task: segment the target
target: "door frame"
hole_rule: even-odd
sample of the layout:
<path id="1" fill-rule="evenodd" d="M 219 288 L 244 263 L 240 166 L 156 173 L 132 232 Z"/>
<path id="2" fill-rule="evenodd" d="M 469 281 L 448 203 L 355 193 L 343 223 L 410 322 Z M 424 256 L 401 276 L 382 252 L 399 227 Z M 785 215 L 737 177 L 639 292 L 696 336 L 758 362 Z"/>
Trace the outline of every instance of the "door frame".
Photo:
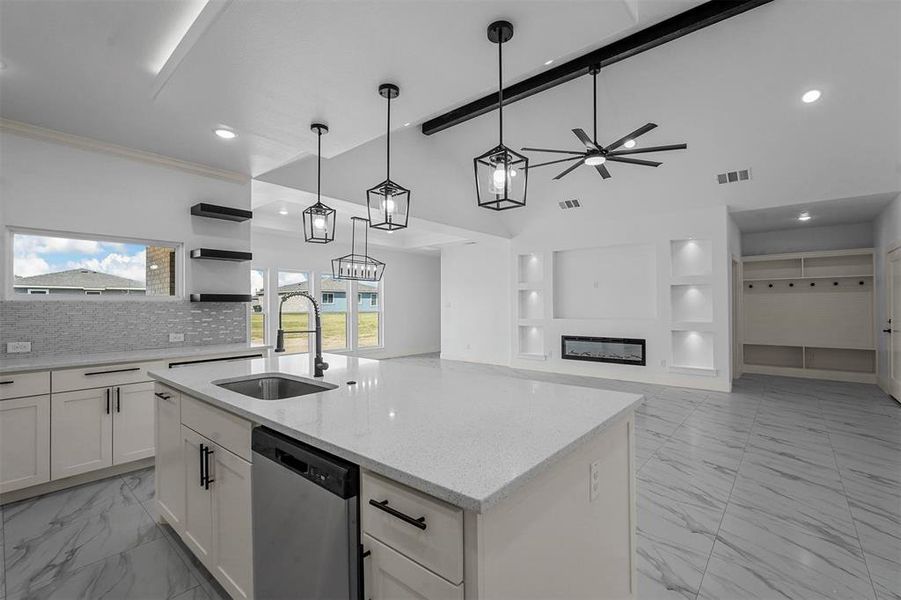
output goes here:
<path id="1" fill-rule="evenodd" d="M 733 381 L 743 376 L 743 342 L 741 318 L 742 293 L 743 289 L 742 282 L 742 262 L 740 257 L 731 255 L 731 285 L 730 319 L 729 324 L 732 342 L 730 352 L 732 373 L 731 377 Z"/>
<path id="2" fill-rule="evenodd" d="M 893 346 L 891 338 L 886 339 L 884 329 L 887 324 L 892 331 L 890 335 L 894 335 L 900 331 L 894 328 L 897 324 L 893 314 L 893 292 L 892 255 L 898 252 L 898 260 L 901 260 L 901 241 L 896 241 L 886 247 L 884 255 L 883 273 L 884 279 L 884 299 L 885 313 L 876 317 L 886 317 L 876 326 L 877 344 L 877 356 L 876 367 L 879 386 L 884 392 L 901 402 L 901 384 L 896 385 L 892 377 L 893 361 Z M 887 357 L 885 374 L 880 372 L 879 348 L 885 338 L 885 352 Z"/>

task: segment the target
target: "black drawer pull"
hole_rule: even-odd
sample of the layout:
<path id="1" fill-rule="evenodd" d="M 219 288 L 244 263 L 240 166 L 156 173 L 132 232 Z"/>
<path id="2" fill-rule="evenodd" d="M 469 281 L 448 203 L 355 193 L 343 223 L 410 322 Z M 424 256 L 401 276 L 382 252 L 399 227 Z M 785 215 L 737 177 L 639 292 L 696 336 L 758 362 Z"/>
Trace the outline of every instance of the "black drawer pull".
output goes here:
<path id="1" fill-rule="evenodd" d="M 116 391 L 116 411 L 117 413 L 121 412 L 121 388 L 117 386 Z"/>
<path id="2" fill-rule="evenodd" d="M 159 398 L 164 400 L 168 400 L 171 399 L 171 396 L 167 394 L 159 393 L 154 393 L 155 396 Z"/>
<path id="3" fill-rule="evenodd" d="M 106 414 L 110 414 L 110 392 L 111 392 L 110 388 L 106 388 L 105 393 L 106 391 Z"/>
<path id="4" fill-rule="evenodd" d="M 427 527 L 424 516 L 416 519 L 405 514 L 389 506 L 389 502 L 387 499 L 380 502 L 373 499 L 369 499 L 369 504 L 401 520 L 424 531 Z"/>
<path id="5" fill-rule="evenodd" d="M 7 380 L 5 381 L 0 381 L 0 385 L 4 385 L 13 384 L 14 382 L 14 380 Z"/>
<path id="6" fill-rule="evenodd" d="M 89 376 L 109 374 L 127 372 L 136 371 L 140 370 L 140 367 L 134 367 L 130 368 L 118 369 L 104 371 L 88 372 L 84 373 L 85 376 Z"/>

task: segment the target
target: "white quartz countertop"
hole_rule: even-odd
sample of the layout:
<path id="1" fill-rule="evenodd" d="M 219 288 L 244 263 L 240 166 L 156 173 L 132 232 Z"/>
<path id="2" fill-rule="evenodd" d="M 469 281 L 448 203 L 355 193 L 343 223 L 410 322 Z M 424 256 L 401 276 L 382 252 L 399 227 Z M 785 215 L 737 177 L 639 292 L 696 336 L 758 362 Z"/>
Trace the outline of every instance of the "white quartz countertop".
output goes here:
<path id="1" fill-rule="evenodd" d="M 243 343 L 245 344 L 231 344 L 188 346 L 120 352 L 81 354 L 67 354 L 17 357 L 0 359 L 0 374 L 59 369 L 124 363 L 199 357 L 244 352 L 267 351 L 271 346 Z"/>
<path id="2" fill-rule="evenodd" d="M 324 356 L 330 366 L 322 381 L 338 385 L 337 389 L 284 400 L 264 401 L 220 388 L 212 382 L 249 375 L 278 372 L 307 378 L 312 371 L 308 354 L 150 371 L 151 376 L 180 391 L 356 463 L 362 467 L 468 510 L 480 512 L 501 500 L 531 478 L 635 408 L 643 400 L 640 395 L 489 375 L 464 374 L 440 369 L 336 355 Z"/>

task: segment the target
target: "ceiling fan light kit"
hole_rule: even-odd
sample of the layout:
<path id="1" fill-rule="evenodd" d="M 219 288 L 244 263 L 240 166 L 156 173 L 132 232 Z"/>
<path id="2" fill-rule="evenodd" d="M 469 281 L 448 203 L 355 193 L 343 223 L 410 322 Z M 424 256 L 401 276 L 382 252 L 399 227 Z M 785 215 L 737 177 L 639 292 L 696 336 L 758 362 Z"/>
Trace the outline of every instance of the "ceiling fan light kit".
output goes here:
<path id="1" fill-rule="evenodd" d="M 499 141 L 498 145 L 473 159 L 478 206 L 497 211 L 506 210 L 525 206 L 528 182 L 528 157 L 503 145 L 503 99 L 502 50 L 503 44 L 511 39 L 514 31 L 512 24 L 506 21 L 497 21 L 488 26 L 487 38 L 498 46 L 498 97 Z"/>
<path id="2" fill-rule="evenodd" d="M 360 217 L 352 217 L 352 240 L 351 253 L 332 260 L 332 274 L 335 279 L 377 282 L 381 280 L 386 264 L 368 255 L 368 230 L 370 224 L 368 220 Z M 357 229 L 358 223 L 361 227 L 362 233 L 362 254 L 356 254 L 358 233 Z"/>
<path id="3" fill-rule="evenodd" d="M 379 86 L 379 95 L 387 99 L 386 165 L 386 179 L 372 188 L 367 190 L 367 208 L 370 227 L 383 230 L 390 231 L 406 228 L 408 224 L 411 191 L 390 179 L 390 112 L 391 100 L 399 96 L 399 86 L 388 83 L 384 83 Z"/>
<path id="4" fill-rule="evenodd" d="M 305 242 L 324 244 L 334 240 L 336 211 L 321 202 L 321 138 L 323 134 L 328 132 L 328 127 L 320 123 L 312 123 L 311 130 L 317 132 L 317 202 L 304 210 L 302 214 Z"/>

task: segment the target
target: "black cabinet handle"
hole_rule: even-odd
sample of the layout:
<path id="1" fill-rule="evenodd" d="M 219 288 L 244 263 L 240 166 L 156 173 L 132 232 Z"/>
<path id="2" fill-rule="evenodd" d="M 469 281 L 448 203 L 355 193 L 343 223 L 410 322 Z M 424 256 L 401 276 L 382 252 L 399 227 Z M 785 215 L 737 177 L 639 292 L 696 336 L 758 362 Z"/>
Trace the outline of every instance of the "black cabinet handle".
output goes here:
<path id="1" fill-rule="evenodd" d="M 362 555 L 362 558 L 367 558 L 371 556 L 371 551 L 369 550 L 365 550 Z"/>
<path id="2" fill-rule="evenodd" d="M 893 331 L 890 329 L 883 329 L 882 331 L 885 333 L 890 333 Z"/>
<path id="3" fill-rule="evenodd" d="M 136 371 L 140 370 L 140 367 L 131 367 L 133 368 L 128 368 L 109 370 L 104 371 L 88 372 L 83 375 L 90 376 L 107 374 L 127 372 Z"/>
<path id="4" fill-rule="evenodd" d="M 111 392 L 110 388 L 106 388 L 105 393 L 106 391 L 106 414 L 110 414 L 110 392 Z"/>
<path id="5" fill-rule="evenodd" d="M 121 412 L 121 388 L 117 386 L 116 391 L 116 411 L 117 413 Z"/>
<path id="6" fill-rule="evenodd" d="M 0 385 L 4 385 L 13 384 L 14 382 L 14 380 L 7 380 L 5 381 L 0 381 Z"/>
<path id="7" fill-rule="evenodd" d="M 209 457 L 215 452 L 205 445 L 203 452 L 204 452 L 204 457 L 206 476 L 204 489 L 209 490 L 210 484 L 216 480 L 210 478 L 210 468 Z"/>
<path id="8" fill-rule="evenodd" d="M 199 446 L 200 473 L 200 487 L 204 488 L 205 486 L 206 475 L 205 474 L 205 446 L 201 443 Z"/>
<path id="9" fill-rule="evenodd" d="M 164 400 L 168 400 L 171 399 L 171 396 L 167 394 L 159 393 L 154 393 L 155 396 L 159 398 Z"/>
<path id="10" fill-rule="evenodd" d="M 425 521 L 425 517 L 413 518 L 389 506 L 389 502 L 387 499 L 379 502 L 373 499 L 369 499 L 369 504 L 399 519 L 424 531 L 427 527 Z"/>

